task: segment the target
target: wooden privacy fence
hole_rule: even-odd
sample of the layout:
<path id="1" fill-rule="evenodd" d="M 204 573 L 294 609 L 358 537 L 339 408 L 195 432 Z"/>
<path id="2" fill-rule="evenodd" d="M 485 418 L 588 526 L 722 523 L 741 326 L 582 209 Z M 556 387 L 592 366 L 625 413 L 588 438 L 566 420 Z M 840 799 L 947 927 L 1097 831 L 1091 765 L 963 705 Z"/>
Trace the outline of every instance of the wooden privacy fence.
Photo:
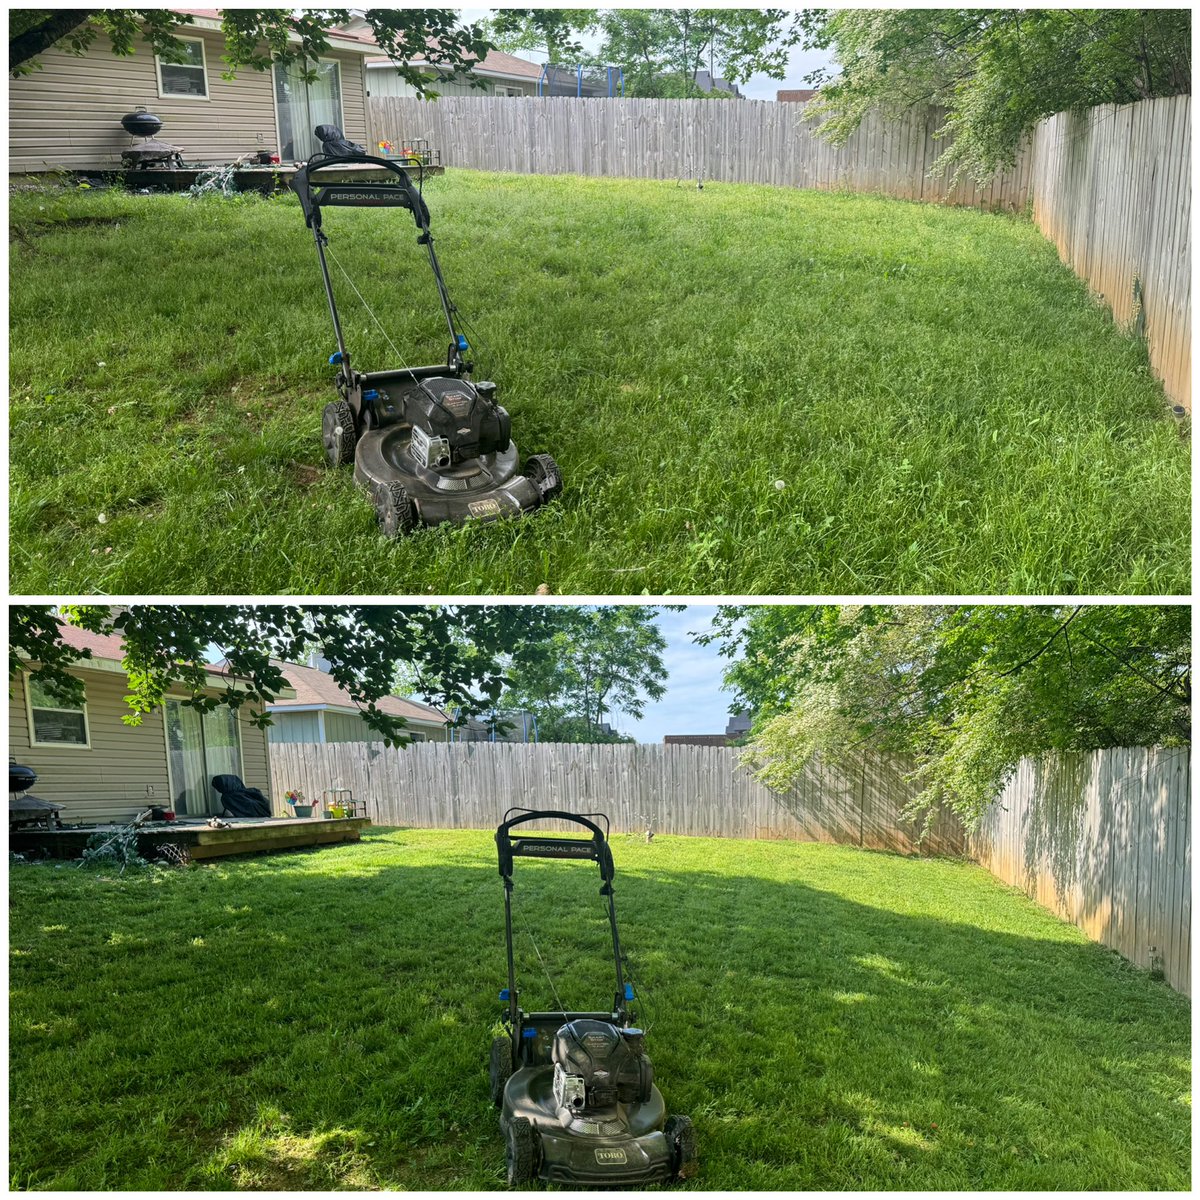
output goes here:
<path id="1" fill-rule="evenodd" d="M 802 104 L 712 100 L 482 98 L 445 96 L 433 103 L 415 98 L 372 97 L 368 103 L 373 142 L 427 137 L 453 166 L 502 171 L 753 183 L 885 193 L 894 197 L 1021 212 L 1032 202 L 1035 223 L 1056 245 L 1064 261 L 1110 305 L 1117 320 L 1146 337 L 1152 366 L 1173 402 L 1190 409 L 1190 97 L 1182 96 L 1056 115 L 1041 123 L 1013 166 L 982 186 L 964 178 L 952 187 L 928 172 L 948 142 L 933 139 L 943 120 L 939 109 L 916 111 L 895 122 L 871 113 L 844 147 L 834 148 L 819 137 Z"/>
<path id="2" fill-rule="evenodd" d="M 1186 749 L 1116 749 L 1035 762 L 1028 759 L 968 840 L 969 854 L 1000 879 L 1025 891 L 1030 897 L 1138 965 L 1161 969 L 1173 989 L 1190 992 L 1190 764 Z"/>
<path id="3" fill-rule="evenodd" d="M 511 805 L 607 812 L 616 832 L 637 832 L 650 824 L 658 833 L 831 842 L 884 850 L 970 856 L 996 876 L 1141 966 L 1160 969 L 1173 988 L 1190 991 L 1190 763 L 1186 750 L 1116 749 L 1021 764 L 1016 775 L 969 838 L 953 814 L 940 813 L 920 847 L 914 827 L 899 815 L 915 794 L 902 759 L 871 755 L 844 769 L 814 763 L 790 793 L 774 794 L 738 764 L 738 750 L 723 747 L 474 743 L 419 743 L 394 751 L 378 743 L 270 744 L 273 801 L 282 814 L 284 791 L 294 788 L 315 799 L 327 788 L 351 788 L 377 824 L 429 828 L 494 828 Z"/>
<path id="4" fill-rule="evenodd" d="M 1145 334 L 1153 368 L 1174 401 L 1190 408 L 1190 96 L 1177 96 L 1123 106 L 1103 105 L 1079 114 L 1063 112 L 1041 123 L 1034 138 L 1032 180 L 1033 216 L 1040 229 L 1055 243 L 1063 260 L 1105 300 L 1118 321 Z"/>
<path id="5" fill-rule="evenodd" d="M 941 814 L 921 847 L 917 845 L 918 830 L 899 815 L 913 794 L 900 759 L 871 758 L 845 770 L 814 764 L 795 788 L 782 796 L 771 791 L 738 765 L 738 751 L 732 748 L 652 745 L 505 744 L 486 743 L 420 743 L 394 751 L 378 743 L 270 744 L 275 811 L 283 812 L 283 792 L 294 787 L 318 799 L 325 788 L 348 787 L 368 804 L 368 815 L 379 824 L 436 828 L 494 828 L 511 805 L 607 812 L 617 833 L 635 831 L 652 824 L 656 832 L 702 836 L 835 842 L 908 853 L 961 854 L 965 845 L 962 827 L 951 814 Z"/>
<path id="6" fill-rule="evenodd" d="M 373 97 L 368 102 L 373 141 L 428 138 L 451 166 L 535 174 L 562 174 L 751 183 L 888 193 L 903 198 L 1007 210 L 1024 210 L 1029 196 L 1029 155 L 982 187 L 963 179 L 953 187 L 929 175 L 929 167 L 947 145 L 932 138 L 942 119 L 935 108 L 912 114 L 896 122 L 871 114 L 843 147 L 836 148 L 816 135 L 817 124 L 804 118 L 805 104 L 717 100 L 480 98 L 445 96 L 432 103 L 417 98 Z"/>

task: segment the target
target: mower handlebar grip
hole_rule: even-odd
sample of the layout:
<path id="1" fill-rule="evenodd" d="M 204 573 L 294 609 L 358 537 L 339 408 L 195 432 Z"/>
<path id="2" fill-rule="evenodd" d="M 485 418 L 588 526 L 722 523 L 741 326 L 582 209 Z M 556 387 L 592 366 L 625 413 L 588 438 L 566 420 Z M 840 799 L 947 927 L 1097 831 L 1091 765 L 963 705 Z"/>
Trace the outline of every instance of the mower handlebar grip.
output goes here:
<path id="1" fill-rule="evenodd" d="M 370 155 L 331 155 L 317 154 L 308 160 L 292 177 L 289 186 L 298 196 L 308 225 L 312 227 L 315 217 L 319 225 L 320 202 L 309 189 L 320 186 L 311 179 L 314 173 L 337 166 L 365 164 L 383 168 L 397 177 L 403 191 L 409 202 L 405 206 L 411 210 L 419 230 L 427 234 L 429 227 L 429 211 L 419 191 L 415 189 L 407 172 L 394 161 Z M 364 186 L 352 184 L 348 187 Z"/>
<path id="2" fill-rule="evenodd" d="M 518 810 L 518 815 L 504 820 L 496 831 L 495 839 L 497 843 L 500 875 L 507 880 L 512 876 L 514 855 L 509 831 L 516 826 L 538 820 L 557 819 L 580 825 L 591 832 L 596 857 L 604 883 L 611 883 L 614 875 L 614 868 L 606 833 L 599 825 L 585 816 L 560 810 Z"/>

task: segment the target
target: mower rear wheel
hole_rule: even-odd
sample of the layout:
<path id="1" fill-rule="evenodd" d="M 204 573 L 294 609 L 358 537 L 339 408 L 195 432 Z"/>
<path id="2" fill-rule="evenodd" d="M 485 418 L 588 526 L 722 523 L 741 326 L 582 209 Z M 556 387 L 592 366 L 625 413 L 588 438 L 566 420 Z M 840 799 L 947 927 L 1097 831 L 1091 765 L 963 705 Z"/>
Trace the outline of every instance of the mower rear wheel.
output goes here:
<path id="1" fill-rule="evenodd" d="M 694 1173 L 697 1163 L 694 1127 L 689 1117 L 681 1115 L 672 1115 L 667 1120 L 664 1127 L 664 1133 L 671 1151 L 674 1176 L 681 1180 L 689 1178 Z"/>
<path id="2" fill-rule="evenodd" d="M 398 482 L 377 482 L 372 485 L 371 496 L 380 530 L 386 536 L 390 538 L 400 537 L 410 532 L 417 526 L 417 515 L 415 506 L 403 485 Z"/>
<path id="3" fill-rule="evenodd" d="M 509 1120 L 506 1135 L 506 1158 L 507 1182 L 509 1187 L 516 1187 L 534 1182 L 537 1178 L 538 1138 L 533 1126 L 529 1120 L 520 1117 Z"/>
<path id="4" fill-rule="evenodd" d="M 506 1084 L 513 1072 L 511 1039 L 505 1035 L 494 1039 L 491 1049 L 490 1066 L 490 1080 L 492 1100 L 496 1107 L 501 1107 Z"/>
<path id="5" fill-rule="evenodd" d="M 357 437 L 353 411 L 348 401 L 340 400 L 326 405 L 323 412 L 322 427 L 322 438 L 327 458 L 331 467 L 337 468 L 354 462 Z"/>
<path id="6" fill-rule="evenodd" d="M 560 495 L 563 489 L 562 477 L 555 460 L 548 454 L 533 454 L 525 460 L 525 475 L 533 482 L 540 492 L 543 502 L 548 502 Z"/>

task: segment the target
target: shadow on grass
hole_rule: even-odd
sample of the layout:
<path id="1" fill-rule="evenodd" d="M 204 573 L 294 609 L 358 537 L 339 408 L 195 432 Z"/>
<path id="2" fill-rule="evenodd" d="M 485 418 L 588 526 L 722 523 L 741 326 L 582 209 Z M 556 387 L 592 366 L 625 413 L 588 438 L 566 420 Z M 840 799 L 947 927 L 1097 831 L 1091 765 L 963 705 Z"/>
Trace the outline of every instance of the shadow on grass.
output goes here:
<path id="1" fill-rule="evenodd" d="M 694 1116 L 702 1161 L 695 1188 L 1185 1188 L 1189 1185 L 1189 1013 L 1187 1002 L 1000 888 L 982 889 L 1015 932 L 875 907 L 799 881 L 639 864 L 618 879 L 618 908 L 658 1077 L 670 1109 Z M 14 961 L 12 1105 L 55 1103 L 59 1121 L 14 1126 L 13 1181 L 36 1187 L 494 1188 L 502 1185 L 503 1149 L 487 1094 L 486 1057 L 504 974 L 500 887 L 495 868 L 475 854 L 447 854 L 437 867 L 406 863 L 324 874 L 309 855 L 169 877 L 158 896 L 128 887 L 106 919 L 142 931 L 102 943 L 90 935 L 67 978 L 65 956 L 32 954 Z M 578 982 L 581 1000 L 599 1004 L 609 989 L 594 879 L 539 862 L 518 881 L 523 916 L 561 981 Z M 937 865 L 895 857 L 917 889 Z M 92 915 L 85 906 L 65 905 L 65 934 Z M 891 869 L 869 854 L 864 874 Z M 173 1128 L 187 1129 L 186 1139 L 159 1140 Z M 529 973 L 527 1004 L 540 1004 Z M 14 946 L 26 935 L 14 915 Z"/>

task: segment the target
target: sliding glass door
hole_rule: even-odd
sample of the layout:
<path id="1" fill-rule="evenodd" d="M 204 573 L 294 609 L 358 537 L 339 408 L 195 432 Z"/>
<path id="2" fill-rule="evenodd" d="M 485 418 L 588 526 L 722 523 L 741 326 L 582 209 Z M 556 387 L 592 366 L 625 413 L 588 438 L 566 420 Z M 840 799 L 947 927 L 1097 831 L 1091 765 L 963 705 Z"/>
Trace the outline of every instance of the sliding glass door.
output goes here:
<path id="1" fill-rule="evenodd" d="M 242 774 L 241 752 L 236 714 L 225 706 L 204 714 L 176 699 L 166 699 L 165 718 L 172 807 L 177 814 L 195 816 L 219 812 L 219 800 L 209 784 L 212 776 L 219 774 Z"/>
<path id="2" fill-rule="evenodd" d="M 279 128 L 281 160 L 285 163 L 307 159 L 320 148 L 313 132 L 318 124 L 332 124 L 344 129 L 339 64 L 335 61 L 321 61 L 316 63 L 280 65 L 273 67 Z M 316 80 L 308 84 L 303 77 L 305 69 L 316 71 Z"/>

